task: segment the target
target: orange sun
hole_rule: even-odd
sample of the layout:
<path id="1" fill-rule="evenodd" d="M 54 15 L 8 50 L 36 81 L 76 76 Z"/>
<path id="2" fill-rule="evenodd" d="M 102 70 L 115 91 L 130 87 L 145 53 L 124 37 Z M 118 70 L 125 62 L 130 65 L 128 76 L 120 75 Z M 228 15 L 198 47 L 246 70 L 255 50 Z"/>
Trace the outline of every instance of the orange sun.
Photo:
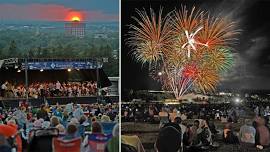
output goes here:
<path id="1" fill-rule="evenodd" d="M 74 21 L 80 21 L 80 18 L 77 16 L 73 16 L 71 20 Z"/>
<path id="2" fill-rule="evenodd" d="M 78 21 L 76 22 L 80 21 L 83 21 L 84 19 L 84 13 L 79 11 L 72 11 L 68 13 L 65 19 L 65 21 Z"/>

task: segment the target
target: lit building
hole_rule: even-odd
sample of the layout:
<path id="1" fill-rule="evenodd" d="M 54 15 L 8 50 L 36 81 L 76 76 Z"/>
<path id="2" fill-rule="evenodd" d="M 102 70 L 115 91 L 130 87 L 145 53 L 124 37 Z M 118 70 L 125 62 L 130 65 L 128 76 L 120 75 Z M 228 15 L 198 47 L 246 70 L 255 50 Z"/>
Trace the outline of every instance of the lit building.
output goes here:
<path id="1" fill-rule="evenodd" d="M 85 30 L 86 24 L 77 20 L 76 20 L 69 22 L 65 23 L 65 34 L 68 36 L 74 36 L 79 38 L 83 38 L 85 35 Z"/>

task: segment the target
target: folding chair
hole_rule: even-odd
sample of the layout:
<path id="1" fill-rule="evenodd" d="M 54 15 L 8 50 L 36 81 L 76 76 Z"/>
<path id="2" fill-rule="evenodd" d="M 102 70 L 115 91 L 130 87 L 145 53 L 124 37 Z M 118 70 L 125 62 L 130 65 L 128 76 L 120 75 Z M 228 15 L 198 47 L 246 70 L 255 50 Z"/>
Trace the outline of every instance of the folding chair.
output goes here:
<path id="1" fill-rule="evenodd" d="M 81 138 L 78 138 L 70 140 L 64 140 L 61 138 L 53 138 L 53 152 L 80 152 L 81 146 Z"/>
<path id="2" fill-rule="evenodd" d="M 111 140 L 112 136 L 110 133 L 109 135 L 103 134 L 87 134 L 88 138 L 89 151 L 94 152 L 103 152 L 105 151 L 106 145 L 109 140 L 110 138 Z"/>
<path id="3" fill-rule="evenodd" d="M 59 136 L 59 132 L 57 128 L 49 128 L 47 129 L 37 129 L 30 131 L 29 136 L 29 144 L 28 151 L 35 152 L 51 152 L 52 150 L 52 139 Z"/>

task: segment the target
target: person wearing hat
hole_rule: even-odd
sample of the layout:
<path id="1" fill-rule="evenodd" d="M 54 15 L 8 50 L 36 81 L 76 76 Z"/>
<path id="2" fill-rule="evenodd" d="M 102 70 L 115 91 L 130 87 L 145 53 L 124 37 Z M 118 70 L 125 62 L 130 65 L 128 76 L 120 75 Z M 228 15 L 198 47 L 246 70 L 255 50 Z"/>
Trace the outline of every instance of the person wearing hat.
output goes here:
<path id="1" fill-rule="evenodd" d="M 18 134 L 18 126 L 16 124 L 15 120 L 9 120 L 7 123 L 7 125 L 2 124 L 1 126 L 0 124 L 0 135 L 4 136 L 6 138 L 12 138 L 14 139 L 14 143 L 12 144 L 15 144 L 11 147 L 15 146 L 17 150 L 17 152 L 22 152 L 22 140 L 20 136 Z"/>

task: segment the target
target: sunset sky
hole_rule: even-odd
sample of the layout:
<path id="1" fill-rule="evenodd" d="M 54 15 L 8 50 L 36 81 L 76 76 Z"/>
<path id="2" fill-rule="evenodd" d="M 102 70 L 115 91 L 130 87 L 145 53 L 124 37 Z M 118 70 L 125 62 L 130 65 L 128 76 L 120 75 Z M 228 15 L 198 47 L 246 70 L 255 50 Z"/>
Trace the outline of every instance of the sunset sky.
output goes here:
<path id="1" fill-rule="evenodd" d="M 77 16 L 81 19 L 80 20 L 95 22 L 112 21 L 118 21 L 119 15 L 118 16 L 119 10 L 119 5 L 118 0 L 46 0 L 46 2 L 43 0 L 0 0 L 0 20 L 3 21 L 16 20 L 14 21 L 24 20 L 29 21 L 27 20 L 46 21 L 62 21 L 71 20 L 72 17 Z"/>

